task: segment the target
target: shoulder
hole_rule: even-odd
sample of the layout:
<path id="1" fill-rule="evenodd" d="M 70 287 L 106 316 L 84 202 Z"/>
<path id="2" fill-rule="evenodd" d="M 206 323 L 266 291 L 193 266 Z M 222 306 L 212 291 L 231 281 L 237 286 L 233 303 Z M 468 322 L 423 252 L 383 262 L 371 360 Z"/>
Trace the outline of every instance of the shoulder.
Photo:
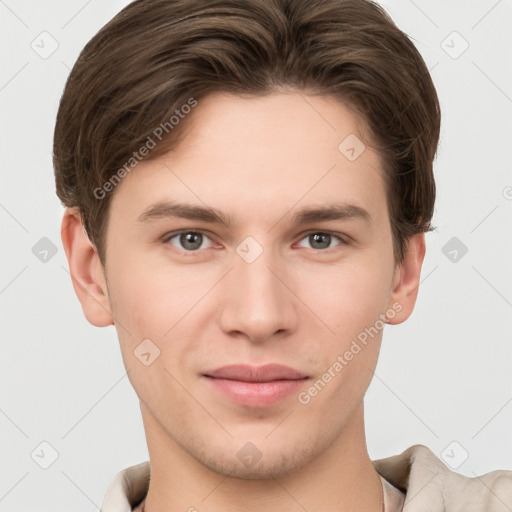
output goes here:
<path id="1" fill-rule="evenodd" d="M 122 470 L 115 475 L 108 487 L 103 500 L 101 508 L 102 511 L 131 512 L 133 507 L 137 505 L 146 495 L 149 485 L 151 471 L 149 461 L 145 461 Z"/>
<path id="2" fill-rule="evenodd" d="M 422 445 L 414 445 L 400 454 L 373 461 L 376 470 L 387 480 L 407 494 L 403 511 L 424 510 L 435 512 L 510 512 L 512 508 L 512 471 L 498 470 L 480 476 L 468 477 L 451 470 L 427 447 Z"/>

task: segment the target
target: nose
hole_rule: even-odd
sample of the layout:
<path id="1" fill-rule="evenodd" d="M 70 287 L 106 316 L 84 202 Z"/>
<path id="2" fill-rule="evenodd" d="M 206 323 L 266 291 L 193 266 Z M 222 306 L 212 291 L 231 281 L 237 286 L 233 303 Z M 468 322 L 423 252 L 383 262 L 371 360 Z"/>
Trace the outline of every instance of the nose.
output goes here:
<path id="1" fill-rule="evenodd" d="M 234 267 L 223 282 L 223 298 L 219 322 L 223 331 L 231 336 L 247 339 L 254 343 L 260 343 L 273 338 L 285 336 L 293 332 L 297 328 L 298 314 L 297 310 L 299 301 L 293 294 L 293 286 L 290 282 L 289 274 L 272 256 L 269 251 L 264 251 L 256 261 L 249 263 L 235 255 Z"/>

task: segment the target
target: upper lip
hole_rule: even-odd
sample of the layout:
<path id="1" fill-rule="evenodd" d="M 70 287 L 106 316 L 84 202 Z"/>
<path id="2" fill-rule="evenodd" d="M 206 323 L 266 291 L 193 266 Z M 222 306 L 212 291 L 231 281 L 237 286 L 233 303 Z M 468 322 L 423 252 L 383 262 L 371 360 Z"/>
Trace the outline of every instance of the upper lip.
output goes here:
<path id="1" fill-rule="evenodd" d="M 299 371 L 287 366 L 276 364 L 268 364 L 261 366 L 253 366 L 245 364 L 237 364 L 233 365 L 227 365 L 205 373 L 203 374 L 209 377 L 249 382 L 269 382 L 277 380 L 297 380 L 306 378 L 307 376 Z"/>

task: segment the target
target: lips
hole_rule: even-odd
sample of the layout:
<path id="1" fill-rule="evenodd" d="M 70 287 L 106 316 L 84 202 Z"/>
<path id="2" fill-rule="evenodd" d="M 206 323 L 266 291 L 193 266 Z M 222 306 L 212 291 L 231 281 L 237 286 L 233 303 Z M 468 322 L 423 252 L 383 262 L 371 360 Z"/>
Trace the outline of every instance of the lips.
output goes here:
<path id="1" fill-rule="evenodd" d="M 241 381 L 246 382 L 269 382 L 279 380 L 294 380 L 307 378 L 307 376 L 292 368 L 277 364 L 269 364 L 259 367 L 255 367 L 248 365 L 231 365 L 222 367 L 215 370 L 206 372 L 205 375 L 210 377 Z"/>
<path id="2" fill-rule="evenodd" d="M 263 366 L 256 367 L 248 365 L 230 365 L 205 372 L 203 376 L 209 385 L 218 393 L 238 404 L 248 407 L 259 408 L 268 407 L 278 403 L 300 388 L 309 377 L 299 371 L 289 367 L 277 364 L 268 364 Z"/>

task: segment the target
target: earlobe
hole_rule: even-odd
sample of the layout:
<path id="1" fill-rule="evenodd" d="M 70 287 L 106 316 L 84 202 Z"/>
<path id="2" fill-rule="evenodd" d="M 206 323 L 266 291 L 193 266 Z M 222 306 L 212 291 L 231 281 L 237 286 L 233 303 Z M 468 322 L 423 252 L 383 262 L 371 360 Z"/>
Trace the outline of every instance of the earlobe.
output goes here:
<path id="1" fill-rule="evenodd" d="M 95 326 L 102 327 L 114 324 L 108 297 L 108 292 L 102 267 L 96 249 L 91 243 L 83 227 L 80 215 L 77 208 L 66 208 L 61 225 L 61 238 L 68 262 L 73 286 L 88 321 Z"/>
<path id="2" fill-rule="evenodd" d="M 409 238 L 405 251 L 404 257 L 402 261 L 395 271 L 392 294 L 389 302 L 389 306 L 396 314 L 388 319 L 387 323 L 392 324 L 399 324 L 403 322 L 412 314 L 418 294 L 422 264 L 425 256 L 425 238 L 423 232 Z"/>

